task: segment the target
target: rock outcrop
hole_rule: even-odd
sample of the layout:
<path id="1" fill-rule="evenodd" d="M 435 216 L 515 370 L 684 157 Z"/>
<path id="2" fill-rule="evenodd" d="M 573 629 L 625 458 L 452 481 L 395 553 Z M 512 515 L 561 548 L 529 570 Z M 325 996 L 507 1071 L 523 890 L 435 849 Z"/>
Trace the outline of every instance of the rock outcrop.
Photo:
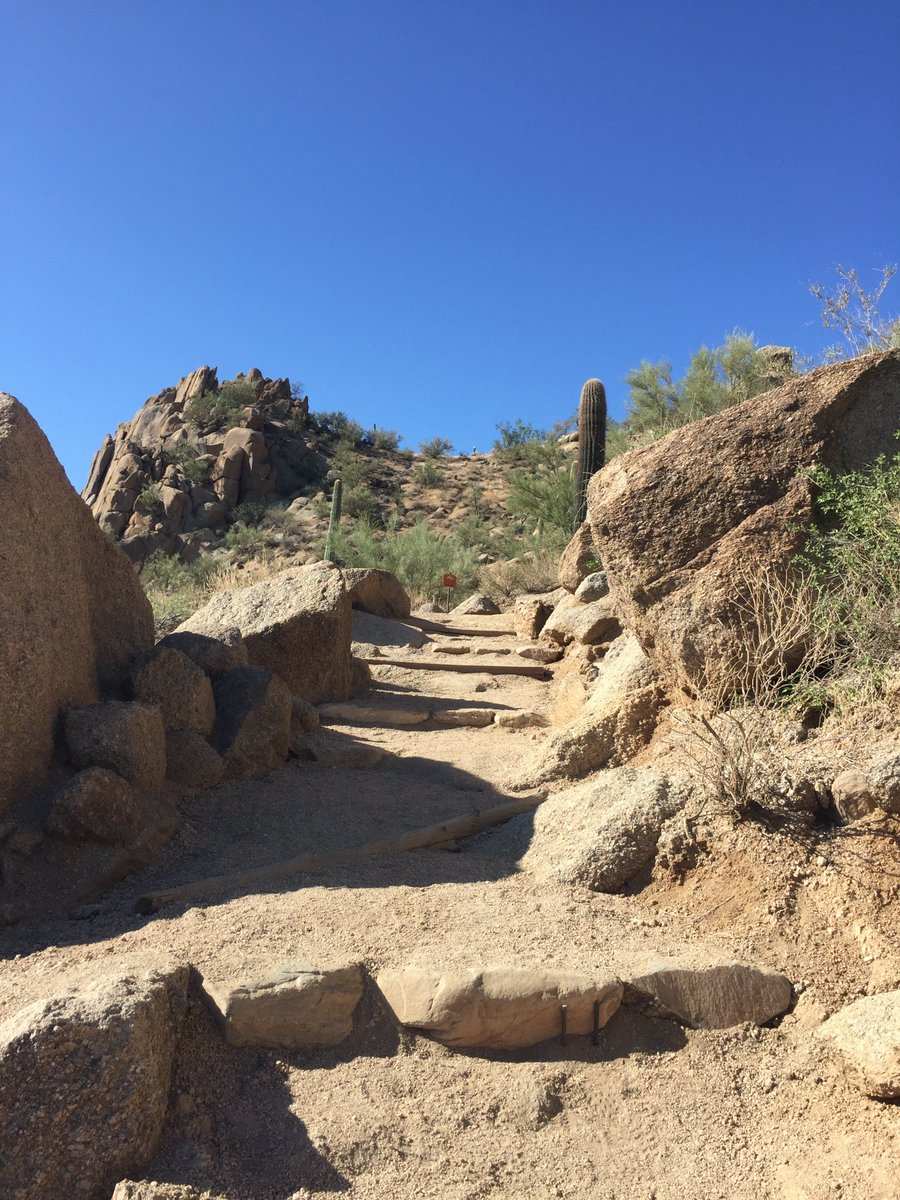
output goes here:
<path id="1" fill-rule="evenodd" d="M 746 620 L 746 584 L 763 568 L 784 572 L 802 542 L 802 527 L 813 519 L 812 486 L 804 471 L 818 464 L 839 469 L 865 469 L 879 454 L 894 451 L 900 393 L 900 351 L 887 351 L 820 368 L 760 397 L 678 430 L 651 447 L 618 456 L 592 479 L 589 502 L 590 524 L 621 618 L 637 635 L 668 688 L 697 691 L 714 678 L 720 691 L 739 684 L 736 665 L 753 633 Z"/>
<path id="2" fill-rule="evenodd" d="M 351 693 L 351 604 L 340 570 L 325 563 L 289 569 L 247 588 L 219 592 L 177 629 L 176 636 L 186 632 L 214 639 L 222 628 L 237 627 L 240 631 L 250 664 L 281 676 L 292 693 L 314 703 L 348 698 Z"/>
<path id="3" fill-rule="evenodd" d="M 293 396 L 289 379 L 268 380 L 256 369 L 220 385 L 215 368 L 203 366 L 146 402 L 131 421 L 120 425 L 114 437 L 107 437 L 94 458 L 83 496 L 100 526 L 120 542 L 127 555 L 139 564 L 155 552 L 178 553 L 187 560 L 195 558 L 200 546 L 224 534 L 227 519 L 238 504 L 297 496 L 304 487 L 324 475 L 326 465 L 308 423 L 308 399 Z"/>
<path id="4" fill-rule="evenodd" d="M 55 726 L 62 709 L 98 701 L 103 688 L 118 688 L 134 655 L 153 645 L 153 615 L 131 565 L 91 519 L 90 513 L 69 483 L 46 438 L 25 408 L 12 397 L 0 392 L 0 565 L 3 577 L 0 622 L 0 813 L 44 779 L 53 755 Z"/>

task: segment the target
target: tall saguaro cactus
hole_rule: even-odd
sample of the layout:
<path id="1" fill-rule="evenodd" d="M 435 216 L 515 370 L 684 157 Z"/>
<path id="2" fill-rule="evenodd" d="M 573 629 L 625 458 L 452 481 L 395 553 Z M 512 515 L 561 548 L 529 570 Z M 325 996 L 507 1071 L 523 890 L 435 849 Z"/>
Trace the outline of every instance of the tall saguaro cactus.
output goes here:
<path id="1" fill-rule="evenodd" d="M 342 493 L 342 480 L 337 478 L 334 482 L 330 517 L 326 540 L 324 557 L 326 561 L 332 561 L 333 547 L 334 540 L 339 527 L 341 511 Z"/>
<path id="2" fill-rule="evenodd" d="M 604 385 L 597 379 L 590 379 L 582 387 L 578 416 L 578 456 L 577 465 L 575 530 L 587 519 L 587 488 L 592 475 L 603 467 L 605 459 L 606 423 L 607 408 Z"/>

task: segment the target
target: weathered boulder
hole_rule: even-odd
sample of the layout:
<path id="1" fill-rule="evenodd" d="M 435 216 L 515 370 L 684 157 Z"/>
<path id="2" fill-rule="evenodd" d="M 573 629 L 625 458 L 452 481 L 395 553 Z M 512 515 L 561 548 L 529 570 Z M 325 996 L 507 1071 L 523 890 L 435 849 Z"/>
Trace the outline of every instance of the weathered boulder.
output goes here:
<path id="1" fill-rule="evenodd" d="M 225 762 L 221 755 L 199 734 L 185 730 L 173 730 L 166 733 L 167 779 L 178 785 L 201 790 L 217 786 L 223 779 L 225 772 Z"/>
<path id="2" fill-rule="evenodd" d="M 157 647 L 141 656 L 132 673 L 132 683 L 135 700 L 160 706 L 166 730 L 186 730 L 206 737 L 211 734 L 215 723 L 215 707 L 211 683 L 204 670 L 181 651 L 170 647 Z"/>
<path id="3" fill-rule="evenodd" d="M 0 1025 L 0 1126 L 5 1150 L 0 1158 L 0 1194 L 19 1200 L 45 1200 L 49 1197 L 78 1196 L 88 1200 L 105 1200 L 121 1177 L 146 1167 L 159 1141 L 166 1112 L 175 1047 L 186 1003 L 187 969 L 175 968 L 160 974 L 100 982 L 81 991 L 30 1004 Z"/>
<path id="4" fill-rule="evenodd" d="M 379 617 L 401 619 L 410 615 L 411 609 L 409 597 L 399 580 L 390 572 L 373 568 L 343 568 L 342 573 L 352 606 Z"/>
<path id="5" fill-rule="evenodd" d="M 501 611 L 497 604 L 487 594 L 476 593 L 454 607 L 452 612 L 459 615 L 497 615 Z"/>
<path id="6" fill-rule="evenodd" d="M 535 644 L 517 647 L 516 652 L 522 658 L 544 664 L 556 662 L 563 656 L 563 650 L 561 646 L 550 646 Z"/>
<path id="7" fill-rule="evenodd" d="M 567 725 L 557 730 L 525 763 L 516 786 L 528 788 L 557 779 L 580 779 L 592 771 L 623 764 L 650 740 L 659 718 L 663 697 L 653 668 L 637 641 L 632 635 L 623 635 L 614 644 L 601 663 L 597 682 L 581 713 Z"/>
<path id="8" fill-rule="evenodd" d="M 535 878 L 573 884 L 608 893 L 617 892 L 654 860 L 662 826 L 685 802 L 680 788 L 661 772 L 650 769 L 637 770 L 625 767 L 602 772 L 593 780 L 565 790 L 544 801 L 533 813 L 514 818 L 494 836 L 497 844 L 518 857 L 518 866 Z"/>
<path id="9" fill-rule="evenodd" d="M 211 628 L 209 633 L 178 632 L 167 635 L 158 644 L 158 649 L 174 649 L 184 654 L 203 670 L 212 680 L 217 679 L 233 668 L 250 665 L 241 633 L 236 626 Z"/>
<path id="10" fill-rule="evenodd" d="M 360 967 L 354 963 L 318 969 L 304 964 L 287 963 L 253 979 L 203 981 L 204 992 L 230 1044 L 238 1046 L 263 1046 L 277 1049 L 300 1050 L 339 1045 L 352 1032 L 354 1012 L 362 995 L 363 979 Z"/>
<path id="11" fill-rule="evenodd" d="M 834 779 L 831 789 L 835 807 L 844 821 L 850 823 L 863 819 L 879 808 L 874 786 L 868 775 L 855 768 L 850 768 L 843 771 Z"/>
<path id="12" fill-rule="evenodd" d="M 280 677 L 259 667 L 244 667 L 233 669 L 216 681 L 214 688 L 217 715 L 216 724 L 211 741 L 213 748 L 224 758 L 226 775 L 230 777 L 255 775 L 279 766 L 286 760 L 290 746 L 292 699 L 289 689 Z"/>
<path id="13" fill-rule="evenodd" d="M 319 730 L 321 722 L 319 711 L 316 707 L 301 697 L 294 697 L 292 703 L 291 732 L 314 733 Z"/>
<path id="14" fill-rule="evenodd" d="M 521 595 L 515 598 L 511 614 L 514 633 L 523 640 L 532 640 L 537 638 L 551 613 L 565 593 L 564 589 L 557 589 L 553 592 L 539 595 Z"/>
<path id="15" fill-rule="evenodd" d="M 583 603 L 592 603 L 601 599 L 609 594 L 609 586 L 606 571 L 598 570 L 586 576 L 579 585 L 575 593 L 575 598 Z"/>
<path id="16" fill-rule="evenodd" d="M 348 698 L 351 690 L 351 606 L 339 569 L 321 563 L 303 567 L 291 568 L 250 587 L 216 593 L 207 604 L 180 626 L 176 633 L 189 632 L 213 636 L 221 627 L 236 626 L 241 632 L 251 665 L 279 674 L 292 692 L 314 703 Z"/>
<path id="17" fill-rule="evenodd" d="M 900 351 L 889 351 L 846 361 L 796 378 L 776 390 L 674 432 L 651 447 L 614 457 L 591 481 L 589 496 L 589 522 L 624 624 L 636 633 L 668 688 L 695 691 L 714 678 L 722 692 L 740 685 L 739 664 L 754 633 L 746 593 L 761 570 L 785 571 L 802 543 L 802 527 L 812 519 L 812 485 L 805 470 L 818 464 L 839 469 L 864 468 L 879 454 L 894 451 L 900 383 Z"/>
<path id="18" fill-rule="evenodd" d="M 93 840 L 115 845 L 127 845 L 134 839 L 141 827 L 141 808 L 128 782 L 116 773 L 101 767 L 91 767 L 75 776 L 54 799 L 47 826 L 49 831 L 64 838 Z"/>
<path id="19" fill-rule="evenodd" d="M 44 779 L 53 754 L 54 729 L 60 710 L 97 701 L 103 688 L 119 686 L 134 655 L 153 644 L 153 613 L 131 565 L 96 524 L 67 479 L 46 438 L 24 406 L 6 393 L 0 393 L 0 562 L 4 563 L 0 626 L 0 813 Z"/>
<path id="20" fill-rule="evenodd" d="M 423 646 L 427 639 L 424 631 L 395 620 L 386 619 L 366 612 L 354 611 L 352 618 L 352 639 L 354 644 L 381 647 L 406 647 L 419 648 Z"/>
<path id="21" fill-rule="evenodd" d="M 603 642 L 612 642 L 623 632 L 613 599 L 607 595 L 589 603 L 583 603 L 570 596 L 564 597 L 554 609 L 544 624 L 540 636 L 543 641 L 563 646 L 575 642 L 585 645 L 593 645 Z"/>
<path id="22" fill-rule="evenodd" d="M 596 548 L 593 534 L 588 521 L 584 521 L 579 527 L 560 558 L 558 570 L 558 583 L 570 593 L 575 593 L 582 582 L 588 575 L 597 570 L 600 557 Z"/>
<path id="23" fill-rule="evenodd" d="M 566 1005 L 566 1032 L 573 1035 L 591 1033 L 594 1027 L 595 1003 L 599 1003 L 598 1027 L 604 1026 L 619 1007 L 623 986 L 609 974 L 590 977 L 537 968 L 505 967 L 443 971 L 427 967 L 409 967 L 404 969 L 383 971 L 377 976 L 377 985 L 400 1023 L 421 1030 L 448 1046 L 504 1048 L 527 1047 L 560 1035 L 562 1027 L 561 1005 Z"/>
<path id="24" fill-rule="evenodd" d="M 860 1087 L 866 1094 L 878 1099 L 891 1100 L 900 1099 L 900 990 L 860 998 L 825 1020 L 819 1031 L 819 1036 L 838 1050 L 847 1063 Z"/>
<path id="25" fill-rule="evenodd" d="M 692 960 L 659 960 L 648 964 L 627 979 L 628 986 L 638 993 L 651 998 L 659 1006 L 694 1028 L 725 1028 L 748 1022 L 762 1025 L 789 1009 L 794 995 L 790 981 L 778 972 L 735 962 L 708 962 L 696 958 Z"/>
<path id="26" fill-rule="evenodd" d="M 107 701 L 67 711 L 64 720 L 64 735 L 70 759 L 77 768 L 97 766 L 108 768 L 136 786 L 158 791 L 163 785 L 166 770 L 164 722 L 159 706 L 133 702 Z"/>

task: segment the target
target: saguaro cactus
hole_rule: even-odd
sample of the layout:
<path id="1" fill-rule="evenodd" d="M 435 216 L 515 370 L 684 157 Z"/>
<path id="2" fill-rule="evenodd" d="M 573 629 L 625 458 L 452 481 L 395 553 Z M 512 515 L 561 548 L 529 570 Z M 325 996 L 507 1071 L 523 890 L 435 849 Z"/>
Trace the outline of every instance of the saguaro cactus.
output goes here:
<path id="1" fill-rule="evenodd" d="M 586 518 L 587 510 L 587 488 L 592 475 L 603 467 L 605 459 L 606 421 L 607 406 L 604 386 L 599 379 L 590 379 L 582 387 L 578 417 L 578 448 L 575 529 L 577 530 Z"/>
<path id="2" fill-rule="evenodd" d="M 334 481 L 330 519 L 327 533 L 324 557 L 326 561 L 332 561 L 333 545 L 334 539 L 339 527 L 342 497 L 342 482 L 339 478 Z"/>

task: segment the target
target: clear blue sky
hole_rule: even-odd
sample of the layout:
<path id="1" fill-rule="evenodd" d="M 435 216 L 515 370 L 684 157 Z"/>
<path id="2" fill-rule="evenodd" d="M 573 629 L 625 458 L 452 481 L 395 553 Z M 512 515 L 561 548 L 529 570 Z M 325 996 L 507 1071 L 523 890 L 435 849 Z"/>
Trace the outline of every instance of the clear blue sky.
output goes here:
<path id="1" fill-rule="evenodd" d="M 685 0 L 253 0 L 6 0 L 2 7 L 0 385 L 32 409 L 78 488 L 99 441 L 145 399 L 204 362 L 219 367 L 221 379 L 252 367 L 304 381 L 314 409 L 344 409 L 363 423 L 397 428 L 410 444 L 441 434 L 463 449 L 490 447 L 498 422 L 519 417 L 543 427 L 573 412 L 584 378 L 603 378 L 614 416 L 625 408 L 624 374 L 643 359 L 669 358 L 682 370 L 691 351 L 738 326 L 813 355 L 830 341 L 807 285 L 832 279 L 838 262 L 869 272 L 899 258 L 900 5 L 892 0 L 759 0 L 751 5 Z M 900 276 L 885 293 L 885 306 L 900 310 Z"/>

